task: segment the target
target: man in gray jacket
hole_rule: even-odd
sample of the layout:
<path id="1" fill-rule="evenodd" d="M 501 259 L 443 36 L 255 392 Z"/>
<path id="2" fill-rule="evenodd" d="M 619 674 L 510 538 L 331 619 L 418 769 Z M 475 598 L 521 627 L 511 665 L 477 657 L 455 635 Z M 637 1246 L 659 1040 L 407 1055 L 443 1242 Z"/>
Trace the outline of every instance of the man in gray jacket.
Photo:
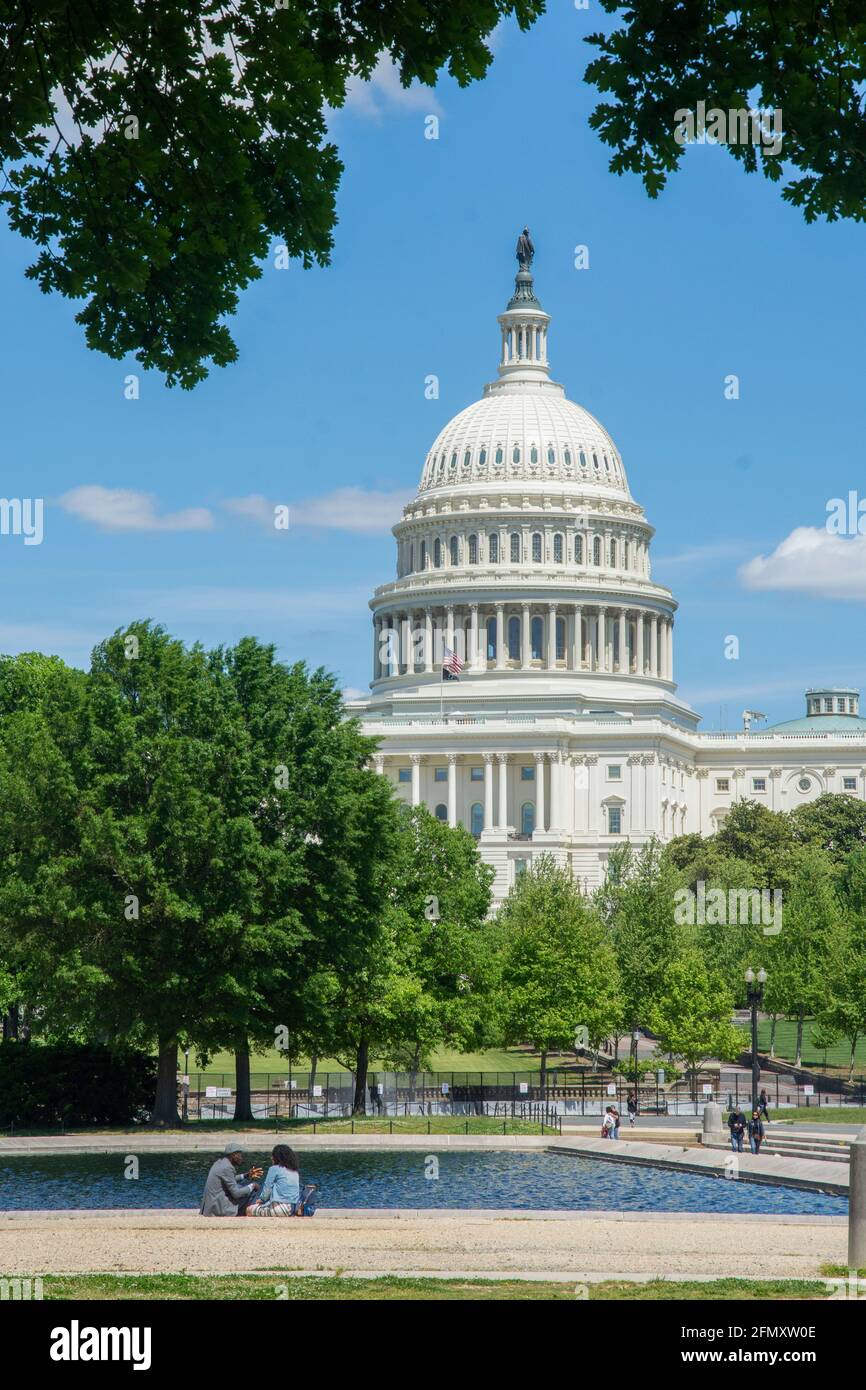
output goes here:
<path id="1" fill-rule="evenodd" d="M 225 1147 L 224 1154 L 213 1163 L 207 1177 L 200 1213 L 205 1216 L 243 1216 L 250 1201 L 258 1188 L 258 1182 L 247 1183 L 247 1178 L 261 1177 L 261 1168 L 252 1168 L 248 1175 L 237 1175 L 235 1170 L 242 1162 L 243 1154 L 236 1143 L 230 1141 Z"/>

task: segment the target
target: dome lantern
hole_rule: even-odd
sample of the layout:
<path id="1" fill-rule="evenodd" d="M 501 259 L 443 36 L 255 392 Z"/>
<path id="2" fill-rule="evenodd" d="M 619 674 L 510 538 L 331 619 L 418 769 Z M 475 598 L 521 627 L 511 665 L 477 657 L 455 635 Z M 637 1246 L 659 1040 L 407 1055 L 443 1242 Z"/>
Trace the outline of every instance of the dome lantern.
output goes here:
<path id="1" fill-rule="evenodd" d="M 534 248 L 528 229 L 524 228 L 517 244 L 518 273 L 515 278 L 515 289 L 504 313 L 498 316 L 501 333 L 501 356 L 498 370 L 500 378 L 527 381 L 549 381 L 549 366 L 547 354 L 547 335 L 550 316 L 545 313 L 535 294 L 533 277 L 530 269 L 534 255 Z"/>

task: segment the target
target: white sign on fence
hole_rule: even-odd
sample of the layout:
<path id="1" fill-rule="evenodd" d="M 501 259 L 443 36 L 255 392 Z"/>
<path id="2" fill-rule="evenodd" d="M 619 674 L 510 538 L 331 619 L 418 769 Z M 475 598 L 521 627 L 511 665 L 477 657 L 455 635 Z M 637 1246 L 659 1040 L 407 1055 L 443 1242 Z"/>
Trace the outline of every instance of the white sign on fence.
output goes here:
<path id="1" fill-rule="evenodd" d="M 814 1087 L 812 1084 L 807 1084 L 802 1087 L 804 1095 L 811 1096 L 815 1094 Z"/>
<path id="2" fill-rule="evenodd" d="M 317 1098 L 322 1096 L 322 1087 L 319 1085 L 314 1085 L 312 1089 L 313 1089 L 313 1096 Z"/>
<path id="3" fill-rule="evenodd" d="M 704 1083 L 702 1086 L 702 1093 L 705 1095 L 713 1095 L 713 1085 Z"/>
<path id="4" fill-rule="evenodd" d="M 519 1082 L 519 1087 L 521 1094 L 527 1094 L 529 1088 L 527 1082 Z"/>
<path id="5" fill-rule="evenodd" d="M 443 1082 L 441 1085 L 441 1093 L 445 1096 L 449 1095 L 450 1088 L 450 1084 L 447 1082 Z"/>
<path id="6" fill-rule="evenodd" d="M 615 1083 L 608 1083 L 607 1088 L 607 1094 L 610 1096 L 616 1096 L 617 1092 L 617 1087 Z"/>
<path id="7" fill-rule="evenodd" d="M 229 1098 L 233 1093 L 231 1088 L 224 1088 L 212 1086 L 206 1086 L 206 1098 Z"/>

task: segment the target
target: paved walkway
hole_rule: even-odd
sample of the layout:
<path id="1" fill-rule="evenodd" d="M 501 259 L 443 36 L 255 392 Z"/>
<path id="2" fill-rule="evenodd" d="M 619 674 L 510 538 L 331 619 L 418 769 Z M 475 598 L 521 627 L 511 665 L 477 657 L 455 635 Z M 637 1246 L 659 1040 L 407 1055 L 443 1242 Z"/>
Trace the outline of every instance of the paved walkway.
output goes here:
<path id="1" fill-rule="evenodd" d="M 544 1277 L 588 1282 L 598 1278 L 816 1278 L 823 1263 L 846 1264 L 847 1222 L 839 1217 L 570 1212 L 394 1212 L 320 1211 L 313 1220 L 208 1220 L 188 1212 L 20 1213 L 0 1215 L 0 1268 L 5 1276 L 94 1272 L 274 1273 L 275 1282 L 291 1273 L 336 1273 Z"/>

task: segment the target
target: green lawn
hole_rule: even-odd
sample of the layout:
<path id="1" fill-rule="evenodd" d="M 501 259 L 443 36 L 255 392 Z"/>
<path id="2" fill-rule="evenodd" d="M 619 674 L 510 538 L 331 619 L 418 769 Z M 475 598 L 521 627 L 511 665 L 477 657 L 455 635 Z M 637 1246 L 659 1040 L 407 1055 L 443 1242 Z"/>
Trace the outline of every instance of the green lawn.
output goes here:
<path id="1" fill-rule="evenodd" d="M 337 1301 L 569 1301 L 586 1298 L 590 1301 L 666 1301 L 823 1299 L 830 1295 L 826 1284 L 818 1280 L 719 1280 L 708 1283 L 655 1281 L 644 1284 L 613 1280 L 595 1284 L 570 1283 L 511 1280 L 439 1279 L 385 1277 L 362 1279 L 334 1276 L 300 1276 L 288 1269 L 285 1274 L 208 1276 L 177 1274 L 122 1276 L 103 1274 L 43 1277 L 43 1290 L 46 1300 L 120 1300 Z"/>
<path id="2" fill-rule="evenodd" d="M 539 1072 L 541 1059 L 537 1053 L 515 1049 L 490 1049 L 478 1052 L 462 1053 L 443 1048 L 433 1055 L 430 1071 L 461 1072 L 496 1071 Z M 287 1076 L 288 1070 L 285 1057 L 272 1048 L 265 1053 L 251 1057 L 251 1071 L 255 1074 L 272 1072 L 282 1077 Z M 191 1072 L 224 1073 L 230 1078 L 234 1077 L 235 1061 L 232 1052 L 221 1052 L 214 1055 L 205 1068 L 198 1068 L 192 1055 L 189 1063 Z M 316 1071 L 321 1075 L 327 1072 L 345 1072 L 346 1068 L 335 1058 L 319 1058 Z M 292 1073 L 306 1073 L 309 1069 L 309 1058 L 293 1059 Z M 385 1070 L 381 1059 L 370 1062 L 370 1071 Z M 563 1055 L 562 1062 L 567 1065 L 574 1065 L 576 1059 L 573 1053 Z M 549 1060 L 549 1067 L 555 1065 L 556 1058 Z"/>
<path id="3" fill-rule="evenodd" d="M 802 1064 L 805 1068 L 826 1066 L 843 1071 L 847 1077 L 850 1058 L 850 1046 L 844 1041 L 835 1047 L 824 1050 L 815 1044 L 812 1037 L 813 1021 L 807 1020 L 804 1025 L 802 1055 Z M 781 1060 L 793 1060 L 796 1054 L 797 1022 L 780 1020 L 776 1023 L 775 1042 L 775 1056 Z M 855 1054 L 855 1076 L 866 1075 L 866 1038 L 862 1038 L 858 1043 Z M 769 1052 L 771 1028 L 771 1021 L 765 1020 L 759 1023 L 758 1038 L 759 1049 L 765 1053 Z M 748 1032 L 744 1029 L 745 1034 L 744 1049 L 749 1050 Z"/>
<path id="4" fill-rule="evenodd" d="M 855 1125 L 866 1125 L 866 1107 L 845 1107 L 833 1105 L 821 1105 L 803 1106 L 773 1113 L 771 1104 L 771 1113 L 775 1122 L 782 1123 L 794 1120 L 826 1125 L 846 1124 Z"/>

